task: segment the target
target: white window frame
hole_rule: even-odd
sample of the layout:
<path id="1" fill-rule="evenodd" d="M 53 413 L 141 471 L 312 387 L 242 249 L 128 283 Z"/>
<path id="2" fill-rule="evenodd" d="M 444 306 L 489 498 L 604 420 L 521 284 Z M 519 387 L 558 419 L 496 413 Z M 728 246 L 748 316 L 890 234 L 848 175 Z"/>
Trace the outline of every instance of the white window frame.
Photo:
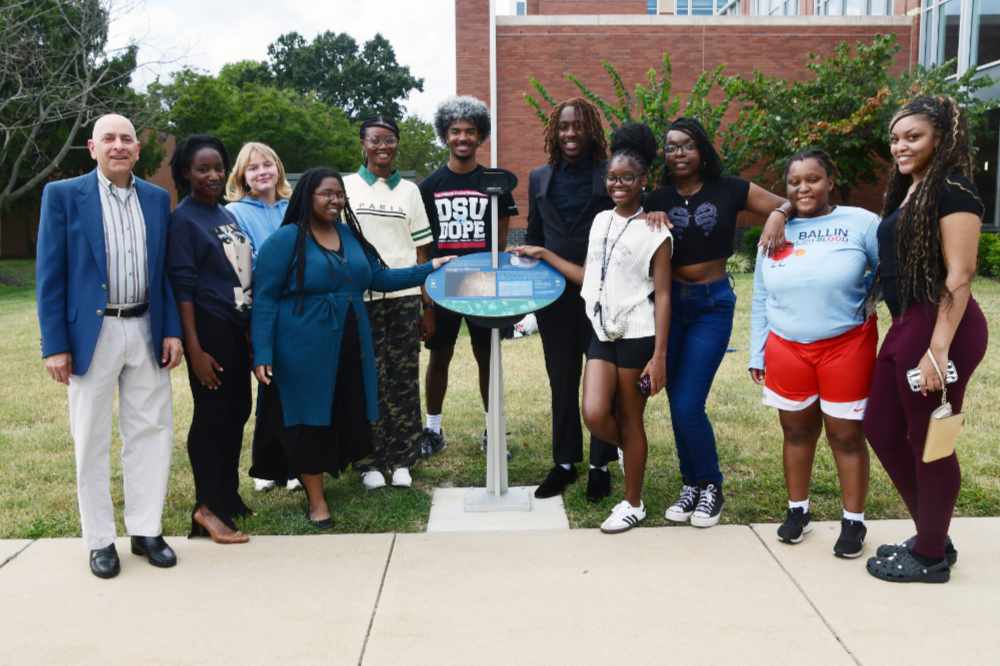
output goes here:
<path id="1" fill-rule="evenodd" d="M 713 16 L 720 16 L 724 15 L 735 16 L 740 16 L 740 0 L 712 0 L 713 4 Z M 658 0 L 658 13 L 679 16 L 696 16 L 691 13 L 683 14 L 679 14 L 677 10 L 679 1 L 684 4 L 689 10 L 692 0 Z"/>
<path id="2" fill-rule="evenodd" d="M 837 16 L 847 16 L 846 11 L 846 0 L 817 0 L 815 12 L 816 15 Z M 893 0 L 865 0 L 865 16 L 875 16 L 872 12 L 873 5 L 882 5 L 885 13 L 876 15 L 879 16 L 892 16 L 894 12 L 894 4 Z M 833 14 L 829 13 L 830 6 L 839 7 L 839 13 Z"/>
<path id="3" fill-rule="evenodd" d="M 796 16 L 801 15 L 801 11 L 800 0 L 777 0 L 777 7 L 771 7 L 771 0 L 753 0 L 753 14 L 759 16 Z M 789 7 L 795 8 L 793 12 L 788 11 Z"/>

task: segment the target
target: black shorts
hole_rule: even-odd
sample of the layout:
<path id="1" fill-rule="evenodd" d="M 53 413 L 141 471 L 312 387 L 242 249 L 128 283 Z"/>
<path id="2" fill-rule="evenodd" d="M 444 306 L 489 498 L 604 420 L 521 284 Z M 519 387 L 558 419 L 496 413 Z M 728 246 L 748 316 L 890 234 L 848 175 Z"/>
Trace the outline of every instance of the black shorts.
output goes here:
<path id="1" fill-rule="evenodd" d="M 436 306 L 434 311 L 435 317 L 435 331 L 432 337 L 425 342 L 425 347 L 430 350 L 444 349 L 454 347 L 461 325 L 462 320 L 465 319 L 473 347 L 489 347 L 491 339 L 491 329 L 479 326 L 469 321 L 467 317 L 441 307 Z"/>
<path id="2" fill-rule="evenodd" d="M 655 336 L 639 338 L 623 338 L 613 341 L 600 341 L 597 336 L 593 335 L 587 351 L 587 360 L 600 360 L 608 362 L 620 368 L 635 369 L 643 369 L 652 357 L 655 347 Z"/>

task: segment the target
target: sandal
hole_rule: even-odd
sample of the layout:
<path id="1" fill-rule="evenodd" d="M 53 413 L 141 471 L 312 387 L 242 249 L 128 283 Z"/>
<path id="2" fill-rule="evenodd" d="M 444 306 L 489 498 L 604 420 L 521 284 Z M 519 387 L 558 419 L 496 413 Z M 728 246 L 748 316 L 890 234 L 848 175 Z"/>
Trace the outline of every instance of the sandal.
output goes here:
<path id="1" fill-rule="evenodd" d="M 876 556 L 880 558 L 887 558 L 893 555 L 900 550 L 911 550 L 915 544 L 916 540 L 916 534 L 908 539 L 897 544 L 886 544 L 879 546 L 876 552 Z M 958 557 L 957 552 L 950 537 L 947 537 L 945 548 L 945 557 L 950 568 L 956 565 Z"/>
<path id="2" fill-rule="evenodd" d="M 867 563 L 867 570 L 874 577 L 890 582 L 910 582 L 943 583 L 948 582 L 950 578 L 950 569 L 946 559 L 932 565 L 923 565 L 909 550 L 899 549 L 896 553 L 885 558 L 876 556 L 869 559 Z"/>

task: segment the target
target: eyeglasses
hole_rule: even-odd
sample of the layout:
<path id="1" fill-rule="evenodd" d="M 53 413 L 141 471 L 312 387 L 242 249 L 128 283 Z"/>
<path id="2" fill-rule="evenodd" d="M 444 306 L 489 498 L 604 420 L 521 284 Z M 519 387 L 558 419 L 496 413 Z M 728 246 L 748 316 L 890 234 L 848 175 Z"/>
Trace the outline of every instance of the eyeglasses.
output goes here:
<path id="1" fill-rule="evenodd" d="M 619 176 L 609 175 L 606 176 L 606 183 L 609 185 L 619 183 L 625 186 L 630 186 L 635 184 L 638 178 L 635 174 L 624 174 Z"/>
<path id="2" fill-rule="evenodd" d="M 388 136 L 386 137 L 382 137 L 366 138 L 365 141 L 369 146 L 376 147 L 384 146 L 392 148 L 398 145 L 399 141 L 395 136 Z"/>
<path id="3" fill-rule="evenodd" d="M 681 153 L 686 154 L 694 152 L 698 149 L 694 142 L 689 142 L 684 144 L 666 144 L 665 149 L 665 153 L 670 154 Z"/>
<path id="4" fill-rule="evenodd" d="M 331 201 L 341 200 L 346 201 L 347 199 L 346 194 L 342 191 L 322 190 L 320 191 L 316 191 L 313 196 Z"/>

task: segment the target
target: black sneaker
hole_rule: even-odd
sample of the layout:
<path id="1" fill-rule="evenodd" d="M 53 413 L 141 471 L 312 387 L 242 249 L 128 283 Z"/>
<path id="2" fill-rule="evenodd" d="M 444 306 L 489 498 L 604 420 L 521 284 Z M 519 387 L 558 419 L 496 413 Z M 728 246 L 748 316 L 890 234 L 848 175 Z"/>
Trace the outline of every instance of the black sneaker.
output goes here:
<path id="1" fill-rule="evenodd" d="M 665 510 L 665 518 L 673 522 L 688 522 L 696 507 L 700 496 L 700 489 L 696 486 L 684 484 L 679 495 L 677 500 L 669 507 Z"/>
<path id="2" fill-rule="evenodd" d="M 887 558 L 894 554 L 900 549 L 911 550 L 915 544 L 916 540 L 916 534 L 901 543 L 897 544 L 886 544 L 879 546 L 876 552 L 876 556 L 880 558 Z M 954 567 L 957 563 L 957 552 L 950 537 L 947 537 L 945 548 L 945 557 L 949 567 Z"/>
<path id="3" fill-rule="evenodd" d="M 716 525 L 721 517 L 721 511 L 724 504 L 724 498 L 721 487 L 713 483 L 708 483 L 700 488 L 698 503 L 690 519 L 691 526 L 706 528 Z"/>
<path id="4" fill-rule="evenodd" d="M 481 437 L 481 449 L 484 454 L 487 452 L 488 438 L 488 434 L 485 428 Z M 508 445 L 506 456 L 509 462 L 512 458 L 512 452 Z M 509 437 L 510 433 L 508 431 L 505 436 Z"/>
<path id="5" fill-rule="evenodd" d="M 611 485 L 611 479 L 609 471 L 594 467 L 589 470 L 586 492 L 586 497 L 589 502 L 598 502 L 610 495 Z"/>
<path id="6" fill-rule="evenodd" d="M 778 528 L 777 533 L 779 540 L 785 543 L 792 544 L 797 544 L 801 542 L 806 534 L 812 531 L 811 518 L 811 513 L 807 512 L 801 507 L 787 509 L 786 518 L 782 525 Z"/>
<path id="7" fill-rule="evenodd" d="M 571 466 L 568 470 L 559 465 L 555 465 L 550 471 L 544 481 L 539 485 L 534 494 L 535 498 L 542 499 L 553 497 L 562 493 L 568 485 L 577 479 L 577 472 L 575 467 Z"/>
<path id="8" fill-rule="evenodd" d="M 864 522 L 846 519 L 842 519 L 840 536 L 834 546 L 833 551 L 836 557 L 852 559 L 858 557 L 862 554 L 864 547 L 864 540 L 867 533 L 867 529 Z"/>
<path id="9" fill-rule="evenodd" d="M 427 458 L 442 451 L 447 447 L 447 443 L 443 434 L 443 429 L 440 433 L 425 427 L 417 439 L 417 445 L 421 456 Z"/>

